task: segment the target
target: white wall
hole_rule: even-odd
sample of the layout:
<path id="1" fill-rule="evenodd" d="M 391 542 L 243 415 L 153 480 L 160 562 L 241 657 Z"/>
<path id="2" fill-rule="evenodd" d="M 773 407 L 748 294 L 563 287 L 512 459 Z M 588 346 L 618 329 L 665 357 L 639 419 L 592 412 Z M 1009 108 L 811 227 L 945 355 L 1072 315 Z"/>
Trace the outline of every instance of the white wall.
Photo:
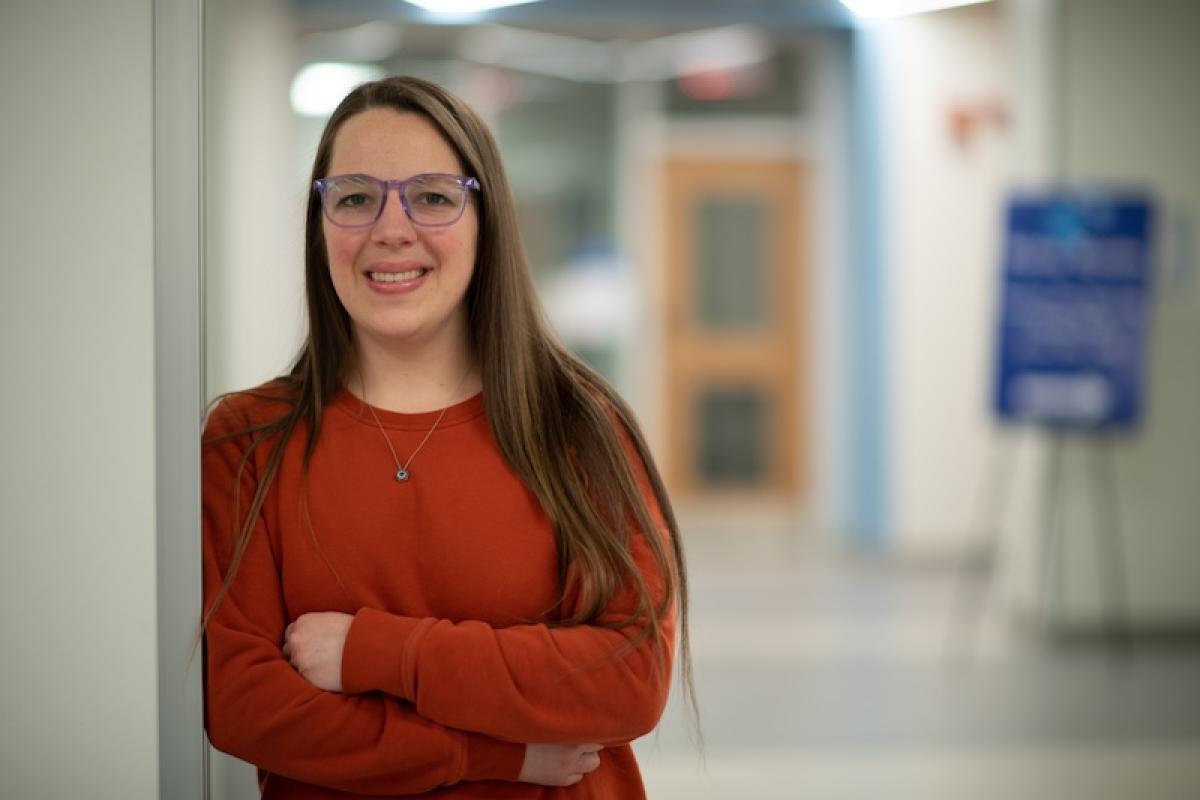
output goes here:
<path id="1" fill-rule="evenodd" d="M 206 7 L 207 178 L 206 263 L 206 351 L 208 396 L 256 385 L 285 371 L 300 346 L 304 322 L 303 229 L 306 172 L 312 152 L 299 155 L 306 167 L 298 168 L 294 147 L 296 126 L 287 95 L 295 66 L 292 25 L 282 0 L 208 0 Z"/>
<path id="2" fill-rule="evenodd" d="M 1147 411 L 1144 429 L 1115 443 L 1117 476 L 1128 569 L 1130 610 L 1136 622 L 1158 626 L 1195 625 L 1200 613 L 1200 359 L 1196 356 L 1200 335 L 1200 164 L 1195 151 L 1200 138 L 1200 110 L 1195 79 L 1200 75 L 1200 51 L 1195 46 L 1195 31 L 1200 28 L 1200 6 L 1191 0 L 1157 0 L 1151 3 L 1129 3 L 1118 0 L 1069 0 L 1061 3 L 1062 114 L 1060 136 L 1062 174 L 1070 181 L 1126 184 L 1148 188 L 1160 203 L 1160 253 L 1152 313 L 1154 317 L 1147 382 Z M 1087 491 L 1087 448 L 1072 448 L 1066 474 L 1066 558 L 1058 579 L 1064 581 L 1062 617 L 1071 623 L 1096 620 L 1100 612 L 1092 498 Z"/>
<path id="3" fill-rule="evenodd" d="M 873 38 L 879 44 L 881 177 L 885 394 L 887 546 L 900 551 L 925 554 L 953 551 L 977 538 L 974 504 L 996 439 L 988 402 L 999 235 L 1011 136 L 1008 128 L 985 120 L 964 143 L 955 142 L 948 117 L 955 106 L 1011 102 L 1008 56 L 1000 15 L 993 3 L 879 22 Z"/>
<path id="4" fill-rule="evenodd" d="M 4 549 L 0 569 L 0 797 L 148 798 L 158 792 L 153 271 L 153 20 L 151 0 L 6 2 L 0 10 L 0 170 L 6 189 L 0 193 L 0 368 L 4 383 L 0 432 L 0 499 Z"/>
<path id="5" fill-rule="evenodd" d="M 298 168 L 298 158 L 311 164 L 311 152 L 296 155 L 295 120 L 287 97 L 295 66 L 293 27 L 282 0 L 207 0 L 205 9 L 206 135 L 206 382 L 205 397 L 255 386 L 285 371 L 300 345 L 304 320 L 303 251 L 303 217 L 307 165 Z M 209 783 L 212 800 L 249 799 L 259 797 L 254 767 L 211 749 Z"/>
<path id="6" fill-rule="evenodd" d="M 886 462 L 889 542 L 899 552 L 947 553 L 984 535 L 989 519 L 1003 519 L 1004 603 L 1027 616 L 1049 611 L 1056 622 L 1091 626 L 1104 619 L 1096 536 L 1112 513 L 1094 503 L 1090 472 L 1108 453 L 1073 439 L 1065 445 L 1062 490 L 1065 550 L 1060 563 L 1046 560 L 1047 516 L 1053 505 L 1048 438 L 1037 431 L 998 432 L 989 409 L 1002 203 L 1008 187 L 1053 184 L 1122 184 L 1149 189 L 1161 202 L 1161 261 L 1155 296 L 1146 426 L 1114 441 L 1119 523 L 1124 533 L 1129 614 L 1138 627 L 1190 626 L 1200 614 L 1200 585 L 1194 567 L 1200 560 L 1200 361 L 1194 354 L 1200 335 L 1200 285 L 1197 254 L 1200 175 L 1193 149 L 1200 138 L 1200 104 L 1195 103 L 1195 75 L 1200 74 L 1200 58 L 1190 39 L 1200 20 L 1200 6 L 1185 0 L 1135 4 L 1114 0 L 1012 0 L 881 23 L 875 34 L 880 45 L 883 245 L 885 277 Z M 963 149 L 953 144 L 945 118 L 952 102 L 993 97 L 1007 104 L 1008 127 L 986 127 Z M 987 520 L 976 501 L 990 498 L 1008 504 Z M 1000 470 L 989 483 L 987 467 Z"/>

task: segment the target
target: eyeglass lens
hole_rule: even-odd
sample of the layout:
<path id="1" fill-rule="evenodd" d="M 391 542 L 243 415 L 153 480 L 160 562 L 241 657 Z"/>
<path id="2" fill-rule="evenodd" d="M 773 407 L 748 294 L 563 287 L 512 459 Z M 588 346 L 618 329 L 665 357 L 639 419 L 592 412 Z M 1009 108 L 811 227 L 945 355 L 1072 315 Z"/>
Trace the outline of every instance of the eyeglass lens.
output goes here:
<path id="1" fill-rule="evenodd" d="M 433 226 L 451 224 L 461 216 L 468 191 L 455 176 L 417 175 L 400 185 L 407 214 L 414 223 Z M 349 227 L 369 226 L 379 218 L 385 201 L 385 183 L 366 175 L 353 175 L 326 179 L 323 195 L 325 213 L 334 224 Z"/>

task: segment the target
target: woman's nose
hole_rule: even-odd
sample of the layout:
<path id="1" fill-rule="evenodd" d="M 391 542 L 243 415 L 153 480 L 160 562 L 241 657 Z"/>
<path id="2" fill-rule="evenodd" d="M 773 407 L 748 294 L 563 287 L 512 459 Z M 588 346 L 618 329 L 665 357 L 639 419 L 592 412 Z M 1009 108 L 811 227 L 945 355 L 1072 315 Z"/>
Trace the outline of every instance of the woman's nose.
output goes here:
<path id="1" fill-rule="evenodd" d="M 389 188 L 388 194 L 381 210 L 380 217 L 376 220 L 373 230 L 374 236 L 382 242 L 389 243 L 397 242 L 402 243 L 411 241 L 416 238 L 416 229 L 415 225 L 406 213 L 399 189 Z"/>

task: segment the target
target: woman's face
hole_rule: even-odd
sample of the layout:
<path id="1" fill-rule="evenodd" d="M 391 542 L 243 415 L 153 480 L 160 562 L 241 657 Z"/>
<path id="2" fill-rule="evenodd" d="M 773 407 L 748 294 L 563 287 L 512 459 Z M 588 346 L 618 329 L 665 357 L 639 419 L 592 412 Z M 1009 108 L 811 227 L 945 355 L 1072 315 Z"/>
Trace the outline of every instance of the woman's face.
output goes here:
<path id="1" fill-rule="evenodd" d="M 351 318 L 356 339 L 385 347 L 397 345 L 459 346 L 467 335 L 467 317 L 464 299 L 474 268 L 479 221 L 473 199 L 469 198 L 460 220 L 443 228 L 415 225 L 407 216 L 395 188 L 391 188 L 378 221 L 361 229 L 335 226 L 323 215 L 323 228 L 332 283 L 339 298 Z M 328 176 L 363 174 L 386 180 L 404 179 L 423 173 L 465 174 L 462 163 L 432 123 L 423 115 L 373 107 L 346 120 L 335 137 Z"/>

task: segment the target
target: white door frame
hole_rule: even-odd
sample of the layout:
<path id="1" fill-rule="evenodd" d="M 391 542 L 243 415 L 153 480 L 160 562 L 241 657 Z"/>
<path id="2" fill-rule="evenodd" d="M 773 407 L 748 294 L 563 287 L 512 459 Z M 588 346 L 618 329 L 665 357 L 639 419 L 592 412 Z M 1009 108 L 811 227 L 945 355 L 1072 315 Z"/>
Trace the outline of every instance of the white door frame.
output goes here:
<path id="1" fill-rule="evenodd" d="M 198 800 L 207 797 L 207 768 L 203 724 L 202 655 L 197 636 L 201 609 L 200 512 L 200 440 L 203 403 L 203 249 L 202 68 L 203 0 L 153 0 L 154 47 L 154 285 L 157 590 L 159 797 Z"/>

